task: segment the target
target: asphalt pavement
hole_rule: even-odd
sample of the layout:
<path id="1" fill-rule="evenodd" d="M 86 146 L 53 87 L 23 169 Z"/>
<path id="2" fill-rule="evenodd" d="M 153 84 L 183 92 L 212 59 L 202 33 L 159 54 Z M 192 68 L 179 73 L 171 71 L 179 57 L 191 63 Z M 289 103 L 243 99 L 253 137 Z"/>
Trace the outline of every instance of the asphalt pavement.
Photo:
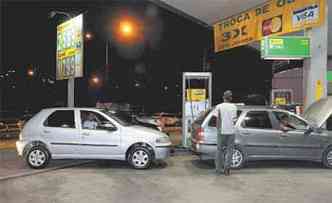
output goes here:
<path id="1" fill-rule="evenodd" d="M 92 161 L 84 160 L 52 160 L 47 168 L 39 170 L 35 170 L 30 168 L 27 164 L 22 158 L 18 156 L 15 149 L 3 149 L 1 150 L 0 151 L 0 181 L 2 180 L 21 177 L 24 176 L 32 175 L 40 173 L 48 172 L 54 170 L 75 166 L 91 162 Z"/>
<path id="2" fill-rule="evenodd" d="M 219 202 L 272 203 L 276 202 L 327 203 L 331 202 L 332 196 L 332 170 L 322 168 L 320 164 L 308 162 L 252 162 L 244 169 L 233 171 L 231 176 L 215 175 L 213 162 L 200 161 L 197 157 L 186 154 L 174 155 L 165 162 L 154 165 L 150 170 L 135 170 L 130 168 L 126 162 L 112 161 L 96 161 L 86 164 L 38 174 L 0 181 L 0 202 L 13 203 L 22 203 L 73 202 L 88 203 L 92 202 L 143 203 L 202 202 L 206 203 L 213 202 Z"/>

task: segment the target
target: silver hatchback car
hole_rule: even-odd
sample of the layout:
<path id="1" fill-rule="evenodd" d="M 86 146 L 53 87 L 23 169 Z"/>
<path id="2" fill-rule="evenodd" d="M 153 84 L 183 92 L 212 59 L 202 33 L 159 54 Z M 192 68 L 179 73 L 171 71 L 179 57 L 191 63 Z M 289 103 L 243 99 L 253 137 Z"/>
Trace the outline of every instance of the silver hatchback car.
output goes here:
<path id="1" fill-rule="evenodd" d="M 311 105 L 304 114 L 302 118 L 290 112 L 270 107 L 256 106 L 238 106 L 238 119 L 236 123 L 236 131 L 235 148 L 233 153 L 232 168 L 241 168 L 247 161 L 256 160 L 306 160 L 322 162 L 327 168 L 332 168 L 332 132 L 326 129 L 325 125 L 327 120 L 332 112 L 332 97 L 327 97 Z M 215 157 L 216 149 L 216 141 L 217 137 L 216 120 L 214 109 L 212 109 L 197 119 L 193 124 L 192 149 L 202 159 L 211 159 Z M 281 127 L 283 124 L 281 120 L 286 117 L 289 125 L 287 129 Z"/>
<path id="2" fill-rule="evenodd" d="M 25 158 L 29 166 L 36 169 L 45 167 L 48 163 L 50 159 L 102 159 L 127 160 L 135 169 L 144 169 L 149 167 L 154 160 L 162 160 L 168 158 L 171 144 L 169 137 L 165 134 L 156 130 L 135 125 L 133 125 L 120 117 L 116 116 L 108 111 L 94 108 L 51 108 L 42 110 L 26 123 L 16 144 L 17 150 L 19 155 Z"/>

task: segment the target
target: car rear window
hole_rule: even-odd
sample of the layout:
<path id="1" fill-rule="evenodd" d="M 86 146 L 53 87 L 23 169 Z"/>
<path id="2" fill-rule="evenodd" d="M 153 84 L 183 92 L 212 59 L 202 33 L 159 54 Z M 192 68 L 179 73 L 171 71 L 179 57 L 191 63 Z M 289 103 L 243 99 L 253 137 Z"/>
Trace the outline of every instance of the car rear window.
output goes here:
<path id="1" fill-rule="evenodd" d="M 205 119 L 209 114 L 209 113 L 215 109 L 216 108 L 211 108 L 206 111 L 202 112 L 194 122 L 194 124 L 196 124 L 201 125 Z"/>

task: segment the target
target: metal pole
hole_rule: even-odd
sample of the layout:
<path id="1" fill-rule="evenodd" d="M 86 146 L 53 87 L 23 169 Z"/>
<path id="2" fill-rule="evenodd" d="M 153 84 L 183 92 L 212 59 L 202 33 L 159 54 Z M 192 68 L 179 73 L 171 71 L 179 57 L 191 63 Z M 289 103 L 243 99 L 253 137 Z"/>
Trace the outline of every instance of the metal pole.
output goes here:
<path id="1" fill-rule="evenodd" d="M 105 82 L 107 83 L 105 83 L 107 86 L 108 82 L 108 77 L 109 71 L 108 73 L 109 69 L 108 70 L 109 66 L 109 42 L 110 41 L 106 40 L 106 46 L 105 50 L 106 48 L 105 53 L 106 53 L 105 60 L 106 58 L 105 65 Z"/>
<path id="2" fill-rule="evenodd" d="M 105 53 L 105 63 L 106 67 L 109 61 L 108 54 L 108 50 L 109 52 L 108 47 L 109 45 L 107 44 L 109 44 L 108 41 L 109 40 L 106 40 Z"/>
<path id="3" fill-rule="evenodd" d="M 67 106 L 70 107 L 75 107 L 75 78 L 70 78 L 67 83 L 68 85 L 67 100 L 68 98 L 67 102 Z"/>
<path id="4" fill-rule="evenodd" d="M 182 146 L 186 147 L 187 145 L 186 138 L 187 130 L 186 115 L 185 110 L 186 110 L 185 106 L 186 102 L 186 73 L 183 73 L 182 81 Z"/>

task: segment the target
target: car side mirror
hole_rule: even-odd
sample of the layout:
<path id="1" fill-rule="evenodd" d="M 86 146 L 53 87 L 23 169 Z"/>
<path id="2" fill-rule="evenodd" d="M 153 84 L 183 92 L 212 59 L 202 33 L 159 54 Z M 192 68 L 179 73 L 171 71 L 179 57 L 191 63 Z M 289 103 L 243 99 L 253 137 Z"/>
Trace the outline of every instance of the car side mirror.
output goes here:
<path id="1" fill-rule="evenodd" d="M 110 123 L 104 123 L 97 126 L 99 127 L 99 128 L 104 130 L 111 131 L 116 131 L 117 129 L 115 126 Z"/>
<path id="2" fill-rule="evenodd" d="M 307 136 L 311 134 L 314 130 L 315 129 L 311 126 L 307 127 L 309 128 L 304 132 L 304 135 L 308 135 Z"/>

